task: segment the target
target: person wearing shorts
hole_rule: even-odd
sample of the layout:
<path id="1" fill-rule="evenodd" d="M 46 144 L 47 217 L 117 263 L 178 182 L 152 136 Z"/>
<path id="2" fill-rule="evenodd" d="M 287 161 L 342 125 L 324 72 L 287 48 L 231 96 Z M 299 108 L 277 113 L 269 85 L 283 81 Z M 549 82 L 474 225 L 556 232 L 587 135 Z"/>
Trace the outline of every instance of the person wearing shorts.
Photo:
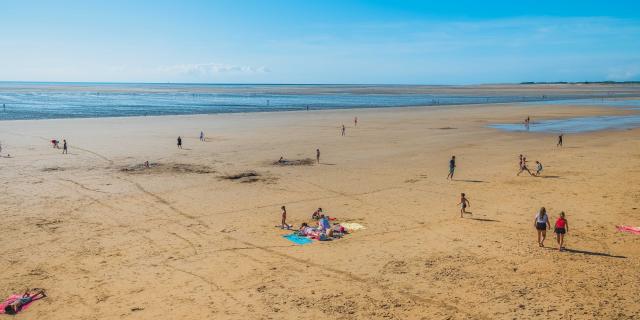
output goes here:
<path id="1" fill-rule="evenodd" d="M 549 221 L 548 216 L 544 207 L 542 207 L 539 212 L 536 216 L 534 220 L 534 227 L 536 228 L 537 232 L 538 239 L 538 243 L 540 247 L 544 247 L 544 241 L 546 237 L 546 231 L 550 229 L 550 225 Z"/>
<path id="2" fill-rule="evenodd" d="M 565 217 L 565 213 L 561 212 L 557 220 L 556 221 L 554 229 L 554 233 L 556 234 L 556 238 L 558 246 L 558 250 L 560 251 L 564 250 L 564 239 L 565 235 L 568 231 L 568 222 L 566 218 Z"/>
<path id="3" fill-rule="evenodd" d="M 470 207 L 470 203 L 468 199 L 466 197 L 465 193 L 461 193 L 461 199 L 459 205 L 461 209 L 460 212 L 460 217 L 462 218 L 464 213 L 469 213 L 471 212 L 467 212 L 465 208 Z"/>
<path id="4" fill-rule="evenodd" d="M 447 177 L 447 179 L 449 179 L 453 180 L 454 173 L 456 166 L 455 160 L 455 156 L 452 156 L 451 160 L 449 162 L 449 173 Z"/>

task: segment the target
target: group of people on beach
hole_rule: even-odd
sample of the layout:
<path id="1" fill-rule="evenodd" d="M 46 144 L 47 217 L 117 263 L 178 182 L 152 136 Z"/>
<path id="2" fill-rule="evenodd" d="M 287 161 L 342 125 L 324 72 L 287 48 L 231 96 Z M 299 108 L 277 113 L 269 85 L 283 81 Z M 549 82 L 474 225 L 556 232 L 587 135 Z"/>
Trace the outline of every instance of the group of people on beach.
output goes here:
<path id="1" fill-rule="evenodd" d="M 59 140 L 58 140 L 54 138 L 54 139 L 51 140 L 52 147 L 56 149 L 60 149 L 60 144 Z M 67 154 L 68 152 L 68 147 L 66 139 L 63 139 L 63 144 L 62 148 L 63 148 L 62 154 Z"/>
<path id="2" fill-rule="evenodd" d="M 538 243 L 540 247 L 544 247 L 544 242 L 546 238 L 546 232 L 551 229 L 551 225 L 545 207 L 542 207 L 539 211 L 535 217 L 534 222 L 534 226 L 537 231 L 538 239 Z M 561 211 L 558 216 L 554 225 L 554 232 L 556 235 L 556 239 L 559 251 L 564 251 L 564 236 L 569 232 L 569 227 L 568 220 L 566 219 L 564 211 Z"/>
<path id="3" fill-rule="evenodd" d="M 539 176 L 542 172 L 543 168 L 542 163 L 536 160 L 535 162 L 536 164 L 535 173 L 531 172 L 531 171 L 528 167 L 527 163 L 527 159 L 521 153 L 519 156 L 519 171 L 517 174 L 518 177 L 521 173 L 526 171 L 528 173 L 532 176 Z"/>
<path id="4" fill-rule="evenodd" d="M 296 232 L 298 235 L 317 239 L 322 241 L 340 237 L 346 233 L 346 229 L 338 224 L 333 224 L 329 221 L 333 220 L 327 215 L 325 215 L 322 208 L 319 208 L 311 214 L 311 219 L 317 222 L 317 226 L 313 226 L 306 222 L 303 222 Z M 287 214 L 286 206 L 281 206 L 281 224 L 280 228 L 290 230 L 294 227 L 286 222 Z"/>

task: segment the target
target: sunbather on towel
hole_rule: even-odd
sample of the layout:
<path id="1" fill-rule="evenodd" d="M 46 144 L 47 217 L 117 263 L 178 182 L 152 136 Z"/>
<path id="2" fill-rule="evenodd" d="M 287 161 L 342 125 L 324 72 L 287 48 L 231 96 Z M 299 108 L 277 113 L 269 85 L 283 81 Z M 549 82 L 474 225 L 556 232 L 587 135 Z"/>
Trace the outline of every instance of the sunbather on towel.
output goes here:
<path id="1" fill-rule="evenodd" d="M 13 315 L 17 314 L 21 310 L 23 306 L 30 303 L 30 302 L 38 300 L 46 297 L 45 291 L 42 289 L 27 289 L 24 294 L 13 302 L 7 305 L 4 310 L 6 314 Z"/>
<path id="2" fill-rule="evenodd" d="M 319 236 L 321 232 L 317 228 L 309 227 L 307 223 L 303 223 L 300 228 L 299 230 L 299 234 L 302 236 L 318 237 Z"/>

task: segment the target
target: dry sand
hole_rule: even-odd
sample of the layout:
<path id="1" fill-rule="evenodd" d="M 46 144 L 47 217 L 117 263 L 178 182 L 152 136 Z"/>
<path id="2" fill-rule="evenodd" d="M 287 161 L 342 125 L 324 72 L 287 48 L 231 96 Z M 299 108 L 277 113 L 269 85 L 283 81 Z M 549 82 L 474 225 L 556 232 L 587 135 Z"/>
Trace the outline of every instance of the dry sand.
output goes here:
<path id="1" fill-rule="evenodd" d="M 565 148 L 556 148 L 554 134 L 506 133 L 484 127 L 490 122 L 575 116 L 618 112 L 610 108 L 498 105 L 439 108 L 410 108 L 157 117 L 1 122 L 0 139 L 12 158 L 0 158 L 2 226 L 0 294 L 5 296 L 28 287 L 47 287 L 49 295 L 15 319 L 567 319 L 639 319 L 640 310 L 640 236 L 616 232 L 616 224 L 640 225 L 640 129 L 565 136 Z M 341 221 L 358 222 L 368 227 L 336 241 L 297 246 L 280 237 L 287 233 L 273 226 L 280 222 L 279 206 L 287 205 L 290 222 L 299 226 L 318 206 Z M 550 236 L 546 248 L 538 248 L 532 222 L 540 206 L 546 206 L 553 220 L 564 209 L 570 223 L 566 253 L 553 250 L 555 240 Z M 519 155 L 545 163 L 544 177 L 516 176 Z M 322 151 L 321 165 L 273 166 L 280 156 L 290 159 L 315 158 L 316 147 Z M 473 214 L 461 220 L 457 205 L 461 191 L 467 193 Z M 69 155 L 52 148 L 48 142 L 53 137 L 70 141 Z M 459 159 L 455 182 L 445 180 L 450 155 Z M 223 177 L 250 171 L 259 175 L 235 180 Z M 176 136 L 183 135 L 185 150 L 176 149 Z M 347 125 L 347 137 L 340 137 L 340 124 Z M 201 129 L 207 134 L 207 142 L 197 141 Z M 139 167 L 146 159 L 154 165 L 149 170 Z M 350 121 L 358 115 L 358 129 Z"/>

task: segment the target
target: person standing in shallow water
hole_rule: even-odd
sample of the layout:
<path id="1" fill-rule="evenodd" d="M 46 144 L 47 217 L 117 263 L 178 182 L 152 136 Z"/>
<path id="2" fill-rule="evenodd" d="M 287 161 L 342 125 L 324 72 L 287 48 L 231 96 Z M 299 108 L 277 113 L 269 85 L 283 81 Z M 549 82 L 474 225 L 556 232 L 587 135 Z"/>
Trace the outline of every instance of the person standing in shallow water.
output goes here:
<path id="1" fill-rule="evenodd" d="M 68 147 L 66 139 L 63 139 L 63 149 L 62 153 L 64 154 L 68 154 Z"/>
<path id="2" fill-rule="evenodd" d="M 455 157 L 456 156 L 452 156 L 451 160 L 449 162 L 449 173 L 447 177 L 447 179 L 449 179 L 453 180 L 455 168 L 456 168 Z"/>
<path id="3" fill-rule="evenodd" d="M 318 149 L 316 149 L 316 156 L 317 162 L 319 165 L 320 159 L 320 150 Z"/>
<path id="4" fill-rule="evenodd" d="M 177 142 L 177 147 L 180 149 L 182 149 L 182 138 L 179 136 L 178 135 Z"/>
<path id="5" fill-rule="evenodd" d="M 558 137 L 557 147 L 562 147 L 563 145 L 563 134 L 560 134 Z"/>

